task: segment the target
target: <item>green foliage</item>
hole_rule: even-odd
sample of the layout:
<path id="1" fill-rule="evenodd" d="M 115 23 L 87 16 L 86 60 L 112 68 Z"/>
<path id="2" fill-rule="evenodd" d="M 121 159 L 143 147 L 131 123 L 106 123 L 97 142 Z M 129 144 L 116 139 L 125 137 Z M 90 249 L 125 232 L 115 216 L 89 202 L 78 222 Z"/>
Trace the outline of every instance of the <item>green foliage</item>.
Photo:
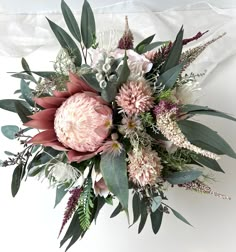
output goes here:
<path id="1" fill-rule="evenodd" d="M 17 110 L 15 105 L 16 101 L 18 104 L 21 103 L 21 105 L 25 106 L 26 108 L 30 108 L 29 107 L 28 103 L 23 100 L 9 99 L 4 99 L 0 100 L 0 108 L 11 112 L 17 113 Z"/>
<path id="2" fill-rule="evenodd" d="M 31 120 L 28 116 L 32 115 L 32 113 L 30 109 L 29 109 L 20 102 L 19 101 L 15 101 L 15 109 L 22 122 L 25 123 Z"/>
<path id="3" fill-rule="evenodd" d="M 196 180 L 198 177 L 202 175 L 202 172 L 197 170 L 190 170 L 188 171 L 182 171 L 170 173 L 165 174 L 164 179 L 168 181 L 171 184 L 182 184 Z"/>
<path id="4" fill-rule="evenodd" d="M 148 215 L 146 202 L 143 198 L 140 202 L 140 213 L 141 217 L 138 229 L 138 233 L 142 233 L 141 232 L 143 229 L 145 225 Z"/>
<path id="5" fill-rule="evenodd" d="M 16 133 L 18 133 L 20 129 L 19 128 L 18 126 L 12 125 L 4 125 L 6 126 L 2 126 L 1 129 L 2 134 L 9 139 L 13 140 L 14 139 L 16 138 Z"/>
<path id="6" fill-rule="evenodd" d="M 83 231 L 87 230 L 89 227 L 91 223 L 91 216 L 94 205 L 93 201 L 94 197 L 92 186 L 92 179 L 88 177 L 84 184 L 83 189 L 80 196 L 77 210 L 79 215 L 80 225 Z"/>
<path id="7" fill-rule="evenodd" d="M 56 191 L 56 196 L 55 201 L 54 208 L 59 204 L 64 197 L 68 191 L 69 190 L 65 190 L 67 189 L 67 185 L 59 185 L 61 186 L 57 186 Z"/>
<path id="8" fill-rule="evenodd" d="M 142 122 L 142 124 L 146 127 L 150 127 L 154 125 L 155 124 L 155 120 L 152 114 L 150 113 L 152 112 L 147 112 L 140 114 L 140 115 Z"/>
<path id="9" fill-rule="evenodd" d="M 33 95 L 31 89 L 30 89 L 28 84 L 26 83 L 24 79 L 21 79 L 21 90 L 22 96 L 25 100 L 30 106 L 34 107 L 35 104 L 33 100 Z"/>
<path id="10" fill-rule="evenodd" d="M 21 181 L 23 179 L 25 171 L 25 167 L 23 163 L 20 163 L 20 164 L 16 166 L 16 169 L 15 167 L 12 177 L 11 189 L 12 195 L 14 198 L 18 192 L 20 187 Z"/>
<path id="11" fill-rule="evenodd" d="M 117 216 L 123 209 L 122 210 L 122 205 L 119 203 L 111 215 L 110 218 L 113 218 Z"/>
<path id="12" fill-rule="evenodd" d="M 139 218 L 141 213 L 140 210 L 141 202 L 140 198 L 139 193 L 136 192 L 133 197 L 132 205 L 133 211 L 133 224 L 136 223 Z"/>
<path id="13" fill-rule="evenodd" d="M 157 234 L 161 226 L 163 215 L 163 207 L 161 206 L 159 206 L 155 211 L 151 212 L 150 217 L 151 219 L 152 229 L 155 235 L 156 234 Z"/>
<path id="14" fill-rule="evenodd" d="M 207 157 L 205 157 L 201 155 L 197 155 L 197 158 L 196 156 L 195 161 L 213 170 L 219 172 L 223 172 L 224 174 L 224 172 L 216 160 L 211 159 Z"/>
<path id="15" fill-rule="evenodd" d="M 89 4 L 86 0 L 84 0 L 84 3 L 82 8 L 81 23 L 81 33 L 84 45 L 86 48 L 90 48 L 92 45 L 96 44 L 96 28 L 95 21 L 94 17 L 93 12 Z"/>

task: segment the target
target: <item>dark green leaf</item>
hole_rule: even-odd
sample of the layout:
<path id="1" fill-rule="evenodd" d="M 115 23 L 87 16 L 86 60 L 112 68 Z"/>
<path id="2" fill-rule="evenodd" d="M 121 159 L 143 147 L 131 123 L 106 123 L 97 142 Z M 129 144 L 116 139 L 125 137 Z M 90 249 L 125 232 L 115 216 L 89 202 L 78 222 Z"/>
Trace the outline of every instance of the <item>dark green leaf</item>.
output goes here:
<path id="1" fill-rule="evenodd" d="M 155 35 L 155 34 L 148 37 L 143 40 L 135 47 L 135 51 L 140 54 L 144 53 L 143 52 L 143 49 L 146 48 L 144 47 L 150 44 L 155 36 Z"/>
<path id="2" fill-rule="evenodd" d="M 79 216 L 77 212 L 75 212 L 68 228 L 63 238 L 60 243 L 60 247 L 62 247 L 65 242 L 72 237 L 75 236 L 79 238 L 82 235 L 83 231 L 80 225 L 80 223 Z"/>
<path id="3" fill-rule="evenodd" d="M 94 43 L 95 42 L 94 39 L 96 36 L 96 30 L 95 21 L 94 17 L 93 12 L 87 0 L 85 0 L 82 8 L 81 23 L 81 31 L 83 42 L 86 48 L 90 48 Z"/>
<path id="4" fill-rule="evenodd" d="M 172 208 L 168 206 L 172 211 L 175 216 L 182 221 L 187 224 L 191 226 L 192 226 L 181 214 Z"/>
<path id="5" fill-rule="evenodd" d="M 98 196 L 97 199 L 97 205 L 96 210 L 94 216 L 95 223 L 96 223 L 97 218 L 100 211 L 104 205 L 105 204 L 105 200 L 104 197 L 102 197 Z"/>
<path id="6" fill-rule="evenodd" d="M 26 58 L 22 58 L 21 61 L 22 67 L 27 74 L 31 75 L 31 71 L 29 66 L 26 60 L 24 59 Z"/>
<path id="7" fill-rule="evenodd" d="M 158 42 L 154 42 L 150 44 L 145 46 L 143 50 L 143 54 L 144 53 L 148 51 L 152 51 L 151 50 L 155 49 L 155 48 L 167 43 L 169 42 L 167 41 L 156 41 Z"/>
<path id="8" fill-rule="evenodd" d="M 107 87 L 106 88 L 102 90 L 101 95 L 101 96 L 105 101 L 109 103 L 113 101 L 115 98 L 117 94 L 117 86 L 112 83 L 107 83 Z"/>
<path id="9" fill-rule="evenodd" d="M 119 77 L 117 83 L 117 89 L 119 89 L 121 85 L 125 83 L 127 80 L 130 74 L 130 70 L 128 66 L 127 59 L 128 61 L 128 58 L 125 52 L 125 55 L 123 59 L 123 63 L 121 67 L 121 72 L 120 70 Z"/>
<path id="10" fill-rule="evenodd" d="M 183 66 L 182 62 L 181 64 L 177 65 L 170 69 L 169 69 L 159 76 L 157 83 L 157 85 L 162 84 L 162 86 L 164 86 L 167 91 L 167 89 L 171 89 L 173 88 L 180 73 L 183 67 Z"/>
<path id="11" fill-rule="evenodd" d="M 27 102 L 28 102 L 30 106 L 34 107 L 34 105 L 35 105 L 33 100 L 31 99 L 33 99 L 33 95 L 31 89 L 30 89 L 28 84 L 26 83 L 24 79 L 21 79 L 21 92 L 23 97 L 26 101 Z"/>
<path id="12" fill-rule="evenodd" d="M 81 66 L 82 60 L 81 56 L 80 51 L 76 44 L 67 32 L 53 22 L 51 20 L 47 19 L 51 28 L 55 35 L 58 41 L 62 47 L 63 48 L 65 49 L 77 67 Z"/>
<path id="13" fill-rule="evenodd" d="M 162 200 L 161 196 L 156 196 L 155 198 L 154 196 L 151 207 L 152 212 L 154 212 L 158 209 L 161 204 Z"/>
<path id="14" fill-rule="evenodd" d="M 67 187 L 68 186 L 63 185 L 61 186 L 57 186 L 56 191 L 56 195 L 54 208 L 59 204 L 64 197 L 68 191 L 67 189 L 66 191 Z"/>
<path id="15" fill-rule="evenodd" d="M 157 234 L 161 226 L 163 215 L 162 207 L 159 208 L 155 210 L 157 211 L 151 212 L 151 214 L 150 215 L 152 227 L 154 234 Z"/>
<path id="16" fill-rule="evenodd" d="M 171 184 L 183 184 L 189 182 L 190 182 L 196 179 L 200 176 L 201 176 L 202 172 L 197 170 L 192 170 L 188 171 L 183 171 L 175 172 L 167 174 L 164 178 Z"/>
<path id="17" fill-rule="evenodd" d="M 81 42 L 81 36 L 79 27 L 77 22 L 71 10 L 67 4 L 66 4 L 64 0 L 62 0 L 61 5 L 62 13 L 65 21 L 69 30 L 74 37 L 74 38 L 80 42 Z"/>
<path id="18" fill-rule="evenodd" d="M 210 145 L 210 143 L 206 143 L 198 140 L 194 140 L 192 141 L 191 141 L 193 145 L 195 145 L 205 150 L 207 150 L 214 153 L 219 155 L 223 155 L 224 153 L 221 151 Z"/>
<path id="19" fill-rule="evenodd" d="M 115 156 L 109 153 L 101 155 L 100 169 L 103 176 L 105 182 L 108 188 L 119 200 L 121 204 L 125 211 L 129 210 L 128 209 L 128 193 L 129 195 L 128 188 L 127 168 L 126 159 L 126 154 L 123 150 L 120 154 Z"/>
<path id="20" fill-rule="evenodd" d="M 113 218 L 119 214 L 123 209 L 122 208 L 122 204 L 121 206 L 120 202 L 113 212 L 110 217 L 111 218 Z"/>
<path id="21" fill-rule="evenodd" d="M 201 106 L 197 105 L 187 104 L 186 106 L 185 104 L 181 110 L 181 111 L 192 115 L 199 114 L 214 116 L 225 118 L 234 121 L 236 121 L 236 118 L 233 117 L 220 111 L 214 110 L 205 106 Z"/>
<path id="22" fill-rule="evenodd" d="M 23 106 L 28 107 L 30 106 L 27 104 L 28 103 L 22 100 L 8 99 L 2 99 L 4 100 L 0 100 L 0 108 L 5 110 L 17 113 L 15 105 L 15 102 L 21 103 Z"/>
<path id="23" fill-rule="evenodd" d="M 141 202 L 140 209 L 141 219 L 139 224 L 138 233 L 142 233 L 141 232 L 143 229 L 145 225 L 147 218 L 148 214 L 147 212 L 147 208 L 145 203 L 143 199 Z"/>
<path id="24" fill-rule="evenodd" d="M 198 157 L 194 160 L 205 166 L 215 171 L 221 172 L 225 173 L 224 172 L 216 160 L 211 159 L 200 155 L 198 155 Z"/>
<path id="25" fill-rule="evenodd" d="M 87 84 L 95 90 L 99 92 L 103 91 L 102 90 L 102 89 L 99 84 L 96 78 L 95 74 L 89 73 L 88 74 L 84 74 L 80 77 L 85 80 Z"/>
<path id="26" fill-rule="evenodd" d="M 31 120 L 28 116 L 32 115 L 32 112 L 25 106 L 20 102 L 19 101 L 15 101 L 15 109 L 22 122 L 25 123 Z"/>
<path id="27" fill-rule="evenodd" d="M 191 142 L 196 141 L 200 141 L 206 143 L 214 148 L 227 155 L 233 158 L 236 158 L 236 154 L 234 151 L 226 141 L 214 131 L 209 128 L 206 126 L 196 122 L 187 120 L 183 120 L 185 121 L 179 121 L 178 123 L 183 133 L 188 139 Z"/>
<path id="28" fill-rule="evenodd" d="M 12 178 L 11 188 L 12 196 L 15 197 L 19 190 L 22 178 L 23 178 L 24 170 L 23 172 L 24 167 L 23 164 L 19 164 L 15 169 L 13 173 Z"/>
<path id="29" fill-rule="evenodd" d="M 132 205 L 133 211 L 133 224 L 137 221 L 140 215 L 140 206 L 141 202 L 140 201 L 139 194 L 137 193 L 135 193 L 133 197 Z"/>
<path id="30" fill-rule="evenodd" d="M 161 69 L 161 74 L 174 67 L 179 64 L 180 57 L 182 52 L 183 42 L 182 44 L 183 36 L 183 28 L 182 26 L 178 34 L 177 35 L 175 42 L 173 44 L 167 59 L 165 62 L 165 63 Z"/>
<path id="31" fill-rule="evenodd" d="M 18 126 L 12 125 L 4 125 L 6 126 L 2 126 L 1 129 L 2 134 L 9 139 L 14 140 L 12 139 L 16 139 L 15 138 L 16 133 L 18 133 L 20 129 L 19 128 Z"/>

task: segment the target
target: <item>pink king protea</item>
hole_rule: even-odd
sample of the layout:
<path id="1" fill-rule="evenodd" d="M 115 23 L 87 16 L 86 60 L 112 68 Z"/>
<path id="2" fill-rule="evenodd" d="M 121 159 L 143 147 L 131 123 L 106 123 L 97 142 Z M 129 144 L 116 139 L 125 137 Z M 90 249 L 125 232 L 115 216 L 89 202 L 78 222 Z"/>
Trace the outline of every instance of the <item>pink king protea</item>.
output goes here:
<path id="1" fill-rule="evenodd" d="M 81 79 L 74 74 L 70 73 L 69 78 L 70 80 L 67 84 L 67 91 L 60 92 L 55 90 L 53 97 L 34 98 L 36 103 L 45 109 L 29 117 L 34 120 L 25 123 L 25 126 L 45 130 L 32 138 L 29 142 L 36 144 L 41 144 L 45 146 L 50 146 L 55 149 L 64 151 L 68 151 L 68 158 L 70 162 L 74 161 L 79 162 L 90 158 L 103 150 L 103 144 L 109 133 L 112 122 L 112 110 L 108 107 L 106 102 L 90 87 Z"/>

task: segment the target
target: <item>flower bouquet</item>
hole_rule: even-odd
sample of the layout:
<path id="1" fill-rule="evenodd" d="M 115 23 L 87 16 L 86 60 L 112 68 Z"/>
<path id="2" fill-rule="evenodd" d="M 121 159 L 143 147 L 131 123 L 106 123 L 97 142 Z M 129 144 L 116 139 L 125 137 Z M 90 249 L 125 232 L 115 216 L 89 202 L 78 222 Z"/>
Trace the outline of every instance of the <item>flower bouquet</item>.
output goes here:
<path id="1" fill-rule="evenodd" d="M 22 180 L 26 177 L 34 177 L 47 178 L 51 186 L 56 187 L 56 205 L 69 193 L 69 198 L 59 234 L 71 218 L 69 226 L 61 241 L 61 246 L 70 239 L 67 249 L 84 236 L 92 222 L 96 220 L 101 208 L 117 199 L 118 204 L 111 215 L 113 218 L 121 212 L 126 213 L 130 226 L 139 221 L 138 230 L 139 234 L 145 225 L 147 218 L 151 219 L 152 230 L 155 234 L 159 231 L 163 215 L 171 213 L 187 224 L 191 225 L 183 216 L 167 204 L 166 189 L 176 186 L 184 189 L 207 194 L 211 194 L 224 199 L 231 199 L 227 196 L 213 191 L 207 183 L 212 178 L 208 175 L 209 169 L 218 172 L 224 172 L 217 161 L 224 154 L 236 159 L 236 154 L 226 141 L 214 131 L 206 126 L 193 120 L 195 115 L 205 115 L 221 117 L 229 120 L 236 121 L 232 116 L 205 106 L 195 105 L 200 91 L 199 79 L 203 73 L 187 73 L 186 69 L 210 44 L 221 38 L 224 34 L 202 45 L 185 50 L 185 45 L 202 37 L 205 33 L 199 32 L 191 38 L 183 39 L 183 26 L 179 31 L 174 41 L 154 41 L 153 35 L 136 44 L 128 24 L 128 18 L 125 19 L 125 30 L 115 48 L 101 48 L 96 38 L 96 28 L 94 16 L 89 3 L 85 0 L 82 9 L 80 27 L 66 2 L 62 0 L 61 7 L 68 32 L 48 19 L 51 28 L 62 48 L 54 64 L 54 71 L 32 71 L 24 58 L 22 60 L 23 71 L 12 76 L 21 79 L 20 89 L 15 92 L 20 95 L 19 99 L 8 99 L 0 100 L 0 108 L 17 113 L 22 121 L 23 126 L 10 125 L 2 126 L 1 131 L 7 138 L 19 140 L 23 150 L 17 153 L 5 152 L 10 158 L 1 162 L 2 166 L 15 166 L 11 187 L 13 197 L 17 194 Z M 132 211 L 132 220 L 128 217 Z M 129 207 L 129 197 L 132 201 Z"/>

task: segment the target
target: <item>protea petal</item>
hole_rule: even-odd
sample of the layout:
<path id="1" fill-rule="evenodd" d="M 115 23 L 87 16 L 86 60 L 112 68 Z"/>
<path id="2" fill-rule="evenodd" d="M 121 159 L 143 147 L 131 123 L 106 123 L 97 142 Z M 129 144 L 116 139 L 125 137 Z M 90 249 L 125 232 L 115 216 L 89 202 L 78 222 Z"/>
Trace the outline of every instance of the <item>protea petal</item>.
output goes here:
<path id="1" fill-rule="evenodd" d="M 89 159 L 96 155 L 96 152 L 79 152 L 72 150 L 70 150 L 67 155 L 68 157 L 69 162 L 78 162 L 78 163 L 85 160 Z"/>
<path id="2" fill-rule="evenodd" d="M 44 108 L 56 108 L 60 107 L 62 103 L 66 100 L 66 98 L 54 97 L 44 97 L 42 98 L 34 98 L 34 101 L 39 105 Z"/>
<path id="3" fill-rule="evenodd" d="M 67 89 L 70 94 L 71 95 L 72 95 L 76 93 L 81 92 L 81 87 L 78 85 L 72 82 L 69 82 L 65 85 L 67 85 Z"/>
<path id="4" fill-rule="evenodd" d="M 56 137 L 55 131 L 50 129 L 51 130 L 47 130 L 39 133 L 32 138 L 29 142 L 29 143 L 38 144 L 45 144 L 49 142 L 56 141 L 57 139 L 57 135 Z"/>
<path id="5" fill-rule="evenodd" d="M 38 112 L 30 116 L 27 116 L 30 118 L 36 120 L 41 120 L 54 121 L 54 117 L 56 112 L 56 108 L 52 108 L 50 109 L 46 109 Z"/>
<path id="6" fill-rule="evenodd" d="M 68 151 L 68 149 L 59 142 L 57 141 L 54 141 L 46 143 L 45 142 L 44 146 L 51 147 L 56 150 L 61 151 Z"/>
<path id="7" fill-rule="evenodd" d="M 53 94 L 55 97 L 66 98 L 70 96 L 70 93 L 66 91 L 59 91 L 55 90 L 54 89 Z"/>
<path id="8" fill-rule="evenodd" d="M 45 129 L 43 130 L 50 129 L 54 129 L 54 123 L 53 121 L 41 120 L 31 120 L 26 123 L 24 123 L 24 126 L 27 126 L 32 128 L 41 129 Z"/>
<path id="9" fill-rule="evenodd" d="M 103 138 L 106 138 L 107 134 L 108 136 L 108 132 L 107 128 L 104 127 L 104 126 L 100 126 L 95 129 L 96 134 Z"/>
<path id="10" fill-rule="evenodd" d="M 101 105 L 102 106 L 98 106 L 94 108 L 96 112 L 100 113 L 101 114 L 106 116 L 110 114 L 111 114 L 111 109 L 109 107 Z"/>
<path id="11" fill-rule="evenodd" d="M 71 72 L 69 74 L 70 83 L 71 82 L 77 85 L 78 85 L 78 86 L 80 90 L 80 91 L 84 91 L 97 92 L 92 88 L 83 80 L 76 75 Z"/>

